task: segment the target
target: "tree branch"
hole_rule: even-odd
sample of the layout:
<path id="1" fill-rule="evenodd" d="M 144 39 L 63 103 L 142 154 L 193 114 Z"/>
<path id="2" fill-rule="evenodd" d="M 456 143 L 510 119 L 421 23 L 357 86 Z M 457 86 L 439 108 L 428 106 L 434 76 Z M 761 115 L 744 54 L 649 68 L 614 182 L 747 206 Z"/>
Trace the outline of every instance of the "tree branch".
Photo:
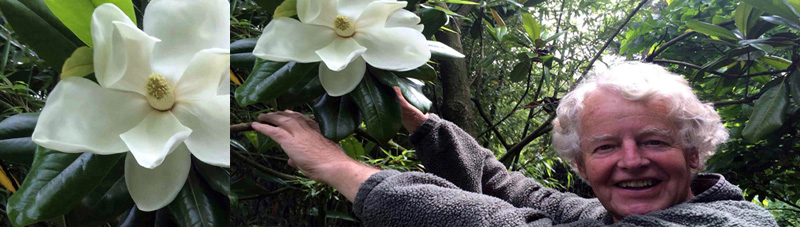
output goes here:
<path id="1" fill-rule="evenodd" d="M 517 157 L 523 148 L 535 139 L 544 134 L 548 132 L 553 129 L 552 122 L 556 116 L 555 114 L 551 114 L 549 118 L 544 122 L 529 135 L 524 138 L 519 142 L 515 144 L 510 148 L 506 154 L 502 156 L 499 160 L 504 163 L 508 163 L 513 157 Z"/>
<path id="2" fill-rule="evenodd" d="M 704 72 L 716 75 L 727 78 L 745 78 L 766 75 L 770 75 L 788 72 L 792 71 L 788 69 L 783 70 L 763 72 L 751 74 L 743 75 L 734 75 L 713 71 L 709 71 L 705 70 L 702 66 L 698 66 L 690 63 L 674 60 L 662 59 L 657 59 L 652 61 L 652 63 L 663 63 L 674 64 L 696 69 Z"/>
<path id="3" fill-rule="evenodd" d="M 267 167 L 260 164 L 251 159 L 246 157 L 238 151 L 233 151 L 232 149 L 231 155 L 238 159 L 243 163 L 269 175 L 276 177 L 283 180 L 303 180 L 303 178 L 296 176 L 283 173 L 280 172 Z M 230 147 L 234 149 L 236 147 Z"/>
<path id="4" fill-rule="evenodd" d="M 471 98 L 471 99 L 475 105 L 477 110 L 479 114 L 486 123 L 490 126 L 490 130 L 492 130 L 497 136 L 499 140 L 504 147 L 505 148 L 509 150 L 510 146 L 506 141 L 502 134 L 497 130 L 497 128 L 492 126 L 492 122 L 491 121 L 483 110 L 482 107 L 477 98 Z"/>
<path id="5" fill-rule="evenodd" d="M 690 31 L 692 32 L 687 32 L 669 41 L 657 49 L 643 61 L 648 62 L 653 62 L 654 58 L 658 55 L 664 51 L 669 47 L 686 38 L 697 33 L 696 31 Z M 734 20 L 729 20 L 715 25 L 719 26 L 726 26 L 734 23 Z"/>
<path id="6" fill-rule="evenodd" d="M 245 131 L 249 131 L 253 130 L 251 123 L 239 123 L 241 124 L 236 124 L 230 125 L 230 133 L 236 133 Z"/>
<path id="7" fill-rule="evenodd" d="M 519 106 L 524 100 L 527 96 L 529 92 L 530 88 L 531 76 L 532 65 L 531 63 L 531 68 L 528 69 L 528 74 L 526 86 L 526 89 L 524 93 L 512 110 L 497 122 L 492 124 L 491 122 L 486 122 L 489 123 L 489 129 L 487 129 L 480 133 L 475 138 L 479 138 L 484 134 L 491 130 L 511 116 L 511 115 L 517 111 Z M 540 85 L 538 86 L 541 86 L 541 82 Z M 542 79 L 544 78 L 543 76 Z M 538 95 L 538 90 L 537 93 Z M 536 99 L 535 97 L 534 100 Z"/>
<path id="8" fill-rule="evenodd" d="M 631 19 L 640 9 L 648 0 L 642 0 L 631 13 L 630 12 L 625 20 L 616 30 L 605 43 L 603 46 L 595 55 L 591 60 L 580 77 L 576 81 L 569 90 L 573 90 L 580 82 L 591 69 L 595 61 L 601 56 L 604 51 L 610 44 L 614 39 L 627 24 Z"/>

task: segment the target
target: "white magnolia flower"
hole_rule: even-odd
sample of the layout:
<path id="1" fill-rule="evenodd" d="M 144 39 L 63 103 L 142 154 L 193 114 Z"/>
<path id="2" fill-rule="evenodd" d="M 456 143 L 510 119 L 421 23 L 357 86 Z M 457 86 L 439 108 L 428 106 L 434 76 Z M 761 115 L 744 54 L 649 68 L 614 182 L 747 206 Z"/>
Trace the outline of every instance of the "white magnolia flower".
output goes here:
<path id="1" fill-rule="evenodd" d="M 143 32 L 114 4 L 102 4 L 94 10 L 91 22 L 91 30 L 94 47 L 94 67 L 98 84 L 84 78 L 70 77 L 59 82 L 47 99 L 33 134 L 33 140 L 42 147 L 70 153 L 87 152 L 104 155 L 128 152 L 125 162 L 125 179 L 132 198 L 140 210 L 151 211 L 164 207 L 176 197 L 186 181 L 190 169 L 191 155 L 204 162 L 226 168 L 230 165 L 229 148 L 229 96 L 227 78 L 229 67 L 229 5 L 227 0 L 152 0 L 145 10 Z"/>
<path id="2" fill-rule="evenodd" d="M 292 61 L 304 63 L 322 61 L 319 68 L 320 83 L 330 96 L 339 96 L 349 93 L 359 84 L 366 70 L 365 62 L 376 68 L 397 71 L 412 70 L 425 64 L 430 59 L 430 52 L 425 38 L 421 33 L 420 19 L 417 15 L 401 8 L 406 6 L 407 2 L 391 0 L 297 0 L 297 13 L 300 21 L 284 17 L 275 19 L 267 25 L 254 50 L 254 56 L 271 61 Z"/>

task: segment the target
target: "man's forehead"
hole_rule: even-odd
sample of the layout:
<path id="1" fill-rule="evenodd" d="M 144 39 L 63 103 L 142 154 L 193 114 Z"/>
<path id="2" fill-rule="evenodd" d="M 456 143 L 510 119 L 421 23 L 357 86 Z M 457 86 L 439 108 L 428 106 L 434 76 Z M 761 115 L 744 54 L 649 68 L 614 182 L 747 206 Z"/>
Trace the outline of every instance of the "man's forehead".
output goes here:
<path id="1" fill-rule="evenodd" d="M 634 136 L 645 136 L 649 135 L 664 136 L 672 136 L 674 132 L 670 129 L 666 128 L 662 128 L 654 126 L 646 126 L 638 130 L 633 133 Z M 586 135 L 589 141 L 598 141 L 617 138 L 623 136 L 621 135 L 625 132 L 623 131 L 612 133 L 605 133 L 594 135 Z"/>

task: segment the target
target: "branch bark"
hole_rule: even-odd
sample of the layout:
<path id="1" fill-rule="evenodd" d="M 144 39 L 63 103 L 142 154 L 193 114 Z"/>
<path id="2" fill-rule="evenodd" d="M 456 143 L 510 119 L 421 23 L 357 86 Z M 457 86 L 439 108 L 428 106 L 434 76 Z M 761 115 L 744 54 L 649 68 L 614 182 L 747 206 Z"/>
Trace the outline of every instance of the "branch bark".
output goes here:
<path id="1" fill-rule="evenodd" d="M 552 122 L 556 116 L 555 114 L 551 114 L 549 118 L 544 122 L 529 135 L 524 138 L 519 142 L 513 145 L 508 151 L 508 152 L 499 159 L 503 163 L 508 163 L 513 157 L 517 157 L 523 148 L 535 139 L 539 137 L 552 130 L 553 127 Z"/>
<path id="2" fill-rule="evenodd" d="M 592 58 L 582 74 L 571 87 L 569 90 L 573 90 L 581 81 L 588 73 L 591 69 L 595 61 L 601 56 L 604 51 L 610 44 L 614 39 L 627 24 L 631 19 L 641 8 L 649 0 L 642 0 L 631 13 L 630 12 L 624 21 L 616 30 L 605 43 L 601 49 L 597 52 L 593 58 Z"/>
<path id="3" fill-rule="evenodd" d="M 511 147 L 510 146 L 506 141 L 502 134 L 498 131 L 496 127 L 493 127 L 491 120 L 488 118 L 487 114 L 483 111 L 482 107 L 477 98 L 472 98 L 471 100 L 473 101 L 479 114 L 487 124 L 488 125 L 490 126 L 490 130 L 494 132 L 505 149 L 509 149 Z"/>
<path id="4" fill-rule="evenodd" d="M 696 31 L 690 31 L 692 32 L 687 32 L 669 41 L 663 45 L 662 45 L 652 53 L 652 54 L 645 58 L 644 62 L 653 62 L 655 57 L 657 56 L 664 51 L 669 47 L 684 39 L 693 35 L 697 33 Z M 734 20 L 729 20 L 715 25 L 719 26 L 726 26 L 734 23 Z"/>
<path id="5" fill-rule="evenodd" d="M 661 59 L 656 59 L 651 62 L 654 63 L 664 63 L 680 65 L 692 68 L 708 73 L 721 76 L 727 78 L 744 78 L 757 76 L 768 75 L 772 75 L 774 74 L 790 72 L 791 70 L 788 69 L 784 70 L 764 72 L 757 73 L 744 75 L 734 75 L 713 71 L 707 71 L 701 66 L 696 65 L 689 63 L 675 60 Z"/>

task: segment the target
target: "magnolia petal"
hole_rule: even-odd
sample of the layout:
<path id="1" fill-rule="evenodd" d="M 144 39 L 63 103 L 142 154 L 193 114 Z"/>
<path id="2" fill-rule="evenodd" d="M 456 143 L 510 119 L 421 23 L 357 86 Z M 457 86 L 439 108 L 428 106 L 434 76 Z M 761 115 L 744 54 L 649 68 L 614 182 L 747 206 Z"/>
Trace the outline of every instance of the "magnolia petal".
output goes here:
<path id="1" fill-rule="evenodd" d="M 345 68 L 340 71 L 331 71 L 324 63 L 320 64 L 319 73 L 320 82 L 325 91 L 331 96 L 336 97 L 344 95 L 355 89 L 363 77 L 366 71 L 366 64 L 363 58 L 357 57 Z"/>
<path id="2" fill-rule="evenodd" d="M 320 56 L 322 61 L 326 64 L 328 68 L 334 71 L 340 71 L 346 67 L 354 58 L 359 56 L 366 51 L 366 48 L 360 45 L 352 38 L 336 38 L 331 44 L 315 52 Z"/>
<path id="3" fill-rule="evenodd" d="M 230 119 L 230 98 L 228 94 L 223 96 L 217 96 L 209 100 L 181 102 L 172 110 L 176 117 L 185 125 L 191 128 L 193 132 L 184 142 L 193 155 L 199 160 L 212 165 L 224 167 L 230 167 L 230 161 L 229 141 L 230 135 L 229 129 Z"/>
<path id="4" fill-rule="evenodd" d="M 128 147 L 119 135 L 133 128 L 143 120 L 150 112 L 154 111 L 149 105 L 144 97 L 135 93 L 106 89 L 87 79 L 79 77 L 71 77 L 61 80 L 50 94 L 40 115 L 32 136 L 34 142 L 44 147 L 55 150 L 72 153 L 89 152 L 97 154 L 114 154 L 128 151 Z"/>
<path id="5" fill-rule="evenodd" d="M 214 49 L 206 49 L 196 54 L 179 80 L 175 85 L 175 89 L 176 101 L 180 102 L 186 100 L 204 100 L 216 96 L 220 82 L 220 76 L 229 72 L 229 50 L 216 48 Z"/>
<path id="6" fill-rule="evenodd" d="M 316 25 L 325 26 L 332 29 L 335 17 L 339 15 L 337 11 L 337 0 L 297 0 L 297 13 L 298 17 L 303 23 Z M 342 1 L 350 1 L 348 0 L 339 0 Z"/>
<path id="7" fill-rule="evenodd" d="M 404 27 L 396 27 L 392 28 L 377 28 L 358 33 L 353 38 L 360 44 L 368 49 L 362 55 L 365 61 L 376 68 L 397 71 L 405 71 L 414 69 L 419 67 L 426 63 L 429 59 L 431 54 L 425 38 L 421 33 L 413 29 Z"/>
<path id="8" fill-rule="evenodd" d="M 414 13 L 404 9 L 400 9 L 393 13 L 386 22 L 385 27 L 389 28 L 390 27 L 406 27 L 414 29 L 420 32 L 422 32 L 424 28 L 424 25 L 420 24 L 421 19 Z"/>
<path id="9" fill-rule="evenodd" d="M 103 87 L 135 92 L 146 95 L 145 84 L 147 76 L 151 73 L 150 64 L 151 52 L 155 43 L 159 40 L 146 34 L 137 28 L 124 13 L 112 4 L 103 4 L 94 11 L 92 22 L 92 35 L 94 43 L 94 54 L 93 58 L 96 78 Z"/>
<path id="10" fill-rule="evenodd" d="M 196 0 L 192 1 L 178 0 L 154 0 L 147 5 L 144 17 L 144 29 L 147 34 L 159 38 L 162 42 L 157 43 L 153 52 L 153 58 L 151 62 L 153 70 L 171 81 L 176 81 L 190 62 L 196 53 L 204 49 L 213 48 L 229 49 L 230 40 L 229 35 L 230 6 L 227 0 Z"/>
<path id="11" fill-rule="evenodd" d="M 375 1 L 368 4 L 356 21 L 356 27 L 359 31 L 374 28 L 384 28 L 386 23 L 390 16 L 398 10 L 401 9 L 407 5 L 406 1 L 395 2 L 389 1 Z"/>
<path id="12" fill-rule="evenodd" d="M 367 5 L 376 0 L 348 0 L 344 1 L 340 0 L 338 3 L 338 12 L 342 15 L 346 16 L 349 18 L 353 18 L 357 19 L 367 6 Z M 383 1 L 394 2 L 397 0 L 380 0 Z"/>
<path id="13" fill-rule="evenodd" d="M 314 52 L 327 46 L 338 37 L 332 29 L 315 25 L 304 24 L 294 19 L 282 17 L 274 19 L 267 26 L 258 40 L 253 52 L 255 56 L 266 60 L 282 62 L 291 61 L 305 63 L 321 61 L 321 58 Z"/>
<path id="14" fill-rule="evenodd" d="M 125 181 L 129 192 L 132 198 L 139 209 L 143 211 L 153 211 L 164 207 L 173 201 L 182 188 L 189 174 L 191 165 L 191 156 L 186 146 L 180 145 L 172 153 L 168 155 L 160 166 L 150 169 L 139 166 L 133 154 L 128 154 L 125 161 Z"/>
<path id="15" fill-rule="evenodd" d="M 151 169 L 160 165 L 164 160 L 164 158 L 186 139 L 192 133 L 192 129 L 182 125 L 170 111 L 160 112 L 162 111 L 153 111 L 139 124 L 130 130 L 120 135 L 120 137 L 125 142 L 138 163 L 139 166 Z"/>

